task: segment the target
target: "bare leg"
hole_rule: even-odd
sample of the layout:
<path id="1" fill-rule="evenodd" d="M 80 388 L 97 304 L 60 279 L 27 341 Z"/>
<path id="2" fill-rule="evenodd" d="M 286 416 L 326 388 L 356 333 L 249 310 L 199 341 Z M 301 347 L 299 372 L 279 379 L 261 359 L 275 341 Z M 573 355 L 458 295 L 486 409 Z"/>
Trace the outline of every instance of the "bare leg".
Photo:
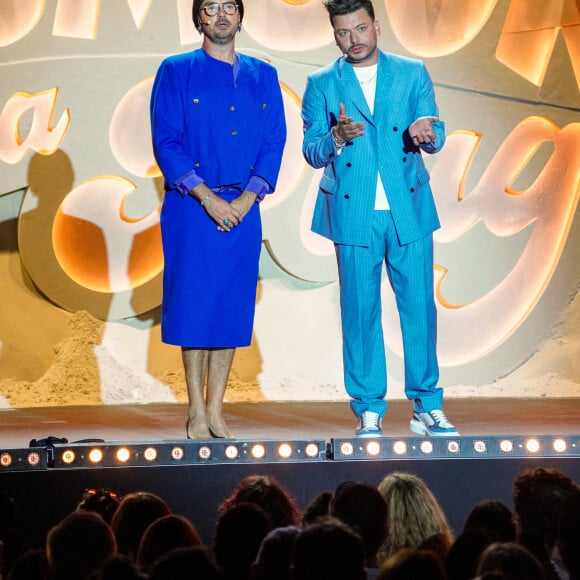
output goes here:
<path id="1" fill-rule="evenodd" d="M 209 358 L 207 349 L 200 349 L 182 348 L 182 357 L 184 366 L 189 402 L 188 410 L 187 431 L 187 436 L 192 439 L 199 438 L 210 438 L 204 396 L 204 388 L 205 380 L 208 370 L 208 362 Z"/>
<path id="2" fill-rule="evenodd" d="M 229 375 L 234 357 L 235 349 L 231 348 L 227 349 L 215 349 L 209 351 L 208 377 L 207 394 L 207 421 L 212 435 L 216 437 L 231 437 L 232 435 L 224 421 L 222 411 L 225 392 Z"/>

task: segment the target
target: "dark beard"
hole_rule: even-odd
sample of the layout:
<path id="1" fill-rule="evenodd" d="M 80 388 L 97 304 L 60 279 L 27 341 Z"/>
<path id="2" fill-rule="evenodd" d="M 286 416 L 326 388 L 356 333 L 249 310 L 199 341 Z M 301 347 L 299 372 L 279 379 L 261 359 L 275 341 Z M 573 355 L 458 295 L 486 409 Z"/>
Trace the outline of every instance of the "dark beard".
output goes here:
<path id="1" fill-rule="evenodd" d="M 236 32 L 235 28 L 234 31 L 224 36 L 219 36 L 215 34 L 209 34 L 205 33 L 208 37 L 214 44 L 221 45 L 225 45 L 230 44 L 235 37 Z"/>

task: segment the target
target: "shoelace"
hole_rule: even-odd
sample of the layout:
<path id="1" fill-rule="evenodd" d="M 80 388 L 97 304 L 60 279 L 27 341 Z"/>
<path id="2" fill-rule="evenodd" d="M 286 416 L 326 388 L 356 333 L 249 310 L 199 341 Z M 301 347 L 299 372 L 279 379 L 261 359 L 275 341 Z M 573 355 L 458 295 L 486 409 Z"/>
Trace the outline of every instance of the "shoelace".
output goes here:
<path id="1" fill-rule="evenodd" d="M 446 428 L 452 428 L 453 426 L 446 417 L 445 413 L 441 410 L 435 410 L 430 412 L 431 415 L 434 419 L 441 427 Z"/>
<path id="2" fill-rule="evenodd" d="M 379 416 L 376 414 L 364 413 L 361 418 L 362 429 L 367 429 L 370 427 L 378 429 L 379 425 Z"/>

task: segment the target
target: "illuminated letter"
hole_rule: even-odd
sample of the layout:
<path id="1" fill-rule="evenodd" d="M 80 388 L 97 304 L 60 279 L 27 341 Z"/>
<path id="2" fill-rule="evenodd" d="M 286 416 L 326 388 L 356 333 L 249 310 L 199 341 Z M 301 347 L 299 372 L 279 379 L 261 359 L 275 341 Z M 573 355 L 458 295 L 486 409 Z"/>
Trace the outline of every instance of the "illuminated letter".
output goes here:
<path id="1" fill-rule="evenodd" d="M 0 47 L 7 46 L 16 42 L 27 35 L 36 25 L 40 19 L 43 13 L 45 5 L 45 0 L 3 0 L 0 6 Z"/>
<path id="2" fill-rule="evenodd" d="M 100 0 L 58 0 L 53 29 L 54 36 L 61 36 L 84 39 L 95 39 L 98 26 L 98 18 L 100 6 Z"/>
<path id="3" fill-rule="evenodd" d="M 431 173 L 433 186 L 443 227 L 435 233 L 435 242 L 450 242 L 458 240 L 478 222 L 482 222 L 494 236 L 503 237 L 516 235 L 525 228 L 531 228 L 528 243 L 511 271 L 487 293 L 465 304 L 450 304 L 443 296 L 440 286 L 447 271 L 439 267 L 436 276 L 439 332 L 438 349 L 441 366 L 457 366 L 480 358 L 495 349 L 519 327 L 537 303 L 549 283 L 561 256 L 575 213 L 580 193 L 580 123 L 570 124 L 561 129 L 554 123 L 542 117 L 530 117 L 521 122 L 504 141 L 475 188 L 464 197 L 462 190 L 466 172 L 479 143 L 480 135 L 463 131 L 451 134 Z M 536 180 L 524 191 L 514 191 L 512 185 L 542 143 L 553 143 L 554 150 Z M 401 352 L 400 340 L 393 331 L 397 315 L 394 300 L 386 310 L 389 321 L 387 343 L 397 352 Z M 458 196 L 448 195 L 452 190 L 458 192 Z"/>
<path id="4" fill-rule="evenodd" d="M 31 94 L 23 92 L 17 93 L 10 98 L 0 115 L 0 160 L 13 164 L 20 162 L 31 149 L 43 155 L 50 155 L 58 148 L 64 137 L 70 122 L 70 111 L 66 109 L 54 128 L 52 125 L 58 89 L 54 88 L 40 93 Z M 26 112 L 32 109 L 33 113 L 32 123 L 28 135 L 23 139 L 20 130 L 21 119 Z"/>
<path id="5" fill-rule="evenodd" d="M 555 2 L 547 2 L 543 0 L 512 0 L 497 49 L 496 56 L 498 60 L 537 86 L 542 85 L 559 30 L 562 29 L 570 55 L 579 88 L 580 88 L 580 11 L 577 0 L 563 0 Z"/>
<path id="6" fill-rule="evenodd" d="M 458 51 L 470 43 L 487 22 L 497 3 L 497 0 L 436 0 L 408 0 L 404 2 L 399 0 L 385 0 L 389 20 L 397 38 L 406 49 L 415 54 L 424 57 L 436 57 L 451 54 Z"/>
<path id="7" fill-rule="evenodd" d="M 58 0 L 53 29 L 53 35 L 83 39 L 95 39 L 97 35 L 101 0 Z M 196 32 L 191 19 L 191 0 L 177 0 L 178 21 L 181 44 L 190 44 L 200 40 Z M 153 0 L 126 0 L 137 29 L 141 29 L 146 19 Z"/>

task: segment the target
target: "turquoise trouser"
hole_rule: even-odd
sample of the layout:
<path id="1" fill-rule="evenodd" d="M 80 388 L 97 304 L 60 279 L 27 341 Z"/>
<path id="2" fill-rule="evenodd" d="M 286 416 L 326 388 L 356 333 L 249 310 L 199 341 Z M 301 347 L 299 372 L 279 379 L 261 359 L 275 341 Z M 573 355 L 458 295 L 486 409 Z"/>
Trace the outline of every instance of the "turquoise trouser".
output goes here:
<path id="1" fill-rule="evenodd" d="M 351 246 L 335 244 L 339 273 L 343 344 L 344 382 L 346 390 L 351 399 L 351 407 L 357 418 L 364 411 L 374 411 L 383 418 L 386 410 L 387 376 L 385 349 L 382 325 L 381 286 L 383 262 L 396 299 L 403 340 L 405 379 L 405 393 L 416 411 L 428 411 L 442 408 L 443 390 L 437 386 L 439 375 L 436 347 L 437 326 L 433 276 L 433 241 L 430 235 L 406 245 L 399 244 L 390 211 L 375 211 L 370 219 L 371 237 L 369 247 Z"/>

